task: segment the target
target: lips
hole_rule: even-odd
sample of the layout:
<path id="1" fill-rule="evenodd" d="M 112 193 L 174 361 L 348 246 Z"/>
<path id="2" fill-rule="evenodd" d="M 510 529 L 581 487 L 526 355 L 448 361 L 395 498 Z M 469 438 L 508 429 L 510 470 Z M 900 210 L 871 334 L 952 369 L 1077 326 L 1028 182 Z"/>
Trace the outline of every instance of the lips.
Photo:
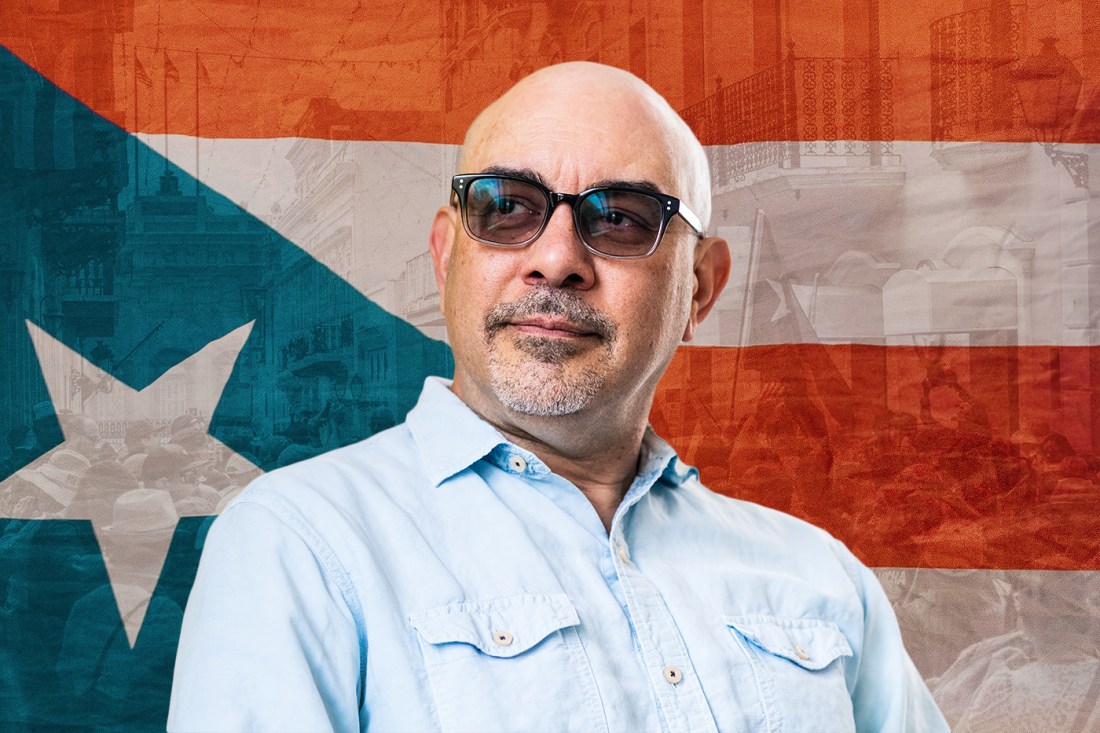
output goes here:
<path id="1" fill-rule="evenodd" d="M 520 332 L 539 336 L 573 338 L 591 336 L 598 336 L 591 328 L 575 323 L 565 319 L 549 317 L 525 317 L 513 321 L 508 324 Z"/>
<path id="2" fill-rule="evenodd" d="M 572 339 L 586 337 L 595 337 L 608 341 L 614 338 L 616 331 L 614 323 L 606 316 L 585 302 L 575 291 L 545 287 L 537 287 L 515 302 L 498 304 L 485 317 L 485 334 L 490 340 L 502 329 L 509 328 L 528 335 L 547 338 Z"/>

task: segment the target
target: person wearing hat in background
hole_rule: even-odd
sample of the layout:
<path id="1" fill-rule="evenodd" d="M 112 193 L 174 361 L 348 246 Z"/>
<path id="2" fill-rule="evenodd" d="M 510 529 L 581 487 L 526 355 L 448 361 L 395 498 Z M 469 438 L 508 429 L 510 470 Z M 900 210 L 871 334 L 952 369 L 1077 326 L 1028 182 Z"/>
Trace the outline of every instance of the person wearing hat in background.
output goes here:
<path id="1" fill-rule="evenodd" d="M 164 428 L 155 426 L 153 422 L 147 419 L 142 419 L 133 422 L 126 429 L 124 435 L 124 447 L 116 460 L 123 461 L 132 456 L 146 454 L 161 443 L 160 439 L 164 432 Z"/>
<path id="2" fill-rule="evenodd" d="M 215 509 L 215 514 L 220 514 L 227 504 L 233 499 L 254 479 L 262 473 L 256 465 L 244 456 L 234 453 L 227 458 L 224 468 L 224 474 L 227 478 L 229 483 L 223 488 L 218 489 L 221 496 Z"/>
<path id="3" fill-rule="evenodd" d="M 7 458 L 0 462 L 0 476 L 9 476 L 35 457 L 34 448 L 34 433 L 25 425 L 18 425 L 8 430 L 7 437 L 7 443 L 9 454 Z"/>
<path id="4" fill-rule="evenodd" d="M 177 504 L 194 498 L 199 501 L 188 501 L 185 507 L 177 507 L 181 514 L 187 515 L 211 513 L 221 497 L 217 491 L 203 483 L 201 479 L 201 469 L 207 465 L 207 461 L 204 457 L 191 455 L 180 445 L 173 443 L 166 443 L 155 448 L 146 456 L 141 467 L 141 480 L 144 488 L 154 488 L 166 490 Z"/>
<path id="5" fill-rule="evenodd" d="M 114 460 L 99 460 L 84 469 L 77 482 L 75 495 L 61 515 L 67 518 L 91 520 L 95 526 L 104 526 L 110 522 L 115 501 L 118 497 L 127 492 L 139 488 L 139 480 L 120 463 Z"/>
<path id="6" fill-rule="evenodd" d="M 164 546 L 172 541 L 179 517 L 170 493 L 161 489 L 139 488 L 118 495 L 110 507 L 110 521 L 101 532 L 104 561 L 115 563 L 114 582 L 103 584 L 76 600 L 67 618 L 55 670 L 65 696 L 57 701 L 71 712 L 63 719 L 82 722 L 88 730 L 123 731 L 130 720 L 147 720 L 166 690 L 153 686 L 168 680 L 174 653 L 172 641 L 178 636 L 183 612 L 176 600 L 162 593 L 152 594 L 160 577 Z M 125 625 L 140 618 L 139 654 L 132 652 Z"/>
<path id="7" fill-rule="evenodd" d="M 38 454 L 60 444 L 65 439 L 60 427 L 60 419 L 68 413 L 64 410 L 60 410 L 55 413 L 53 402 L 46 400 L 35 404 L 32 409 L 32 430 L 35 439 L 34 444 Z"/>
<path id="8" fill-rule="evenodd" d="M 9 496 L 21 496 L 21 507 L 17 512 L 6 516 L 29 517 L 56 516 L 65 510 L 75 497 L 80 479 L 91 463 L 84 455 L 67 449 L 59 449 L 48 453 L 30 465 L 16 472 L 15 479 L 24 482 L 20 486 L 9 485 L 7 491 Z"/>
<path id="9" fill-rule="evenodd" d="M 90 417 L 83 415 L 67 415 L 63 414 L 58 416 L 65 439 L 66 448 L 81 454 L 90 460 L 94 460 L 100 457 L 114 457 L 104 455 L 104 444 L 101 439 L 98 423 Z M 113 454 L 113 448 L 108 448 L 109 452 Z"/>

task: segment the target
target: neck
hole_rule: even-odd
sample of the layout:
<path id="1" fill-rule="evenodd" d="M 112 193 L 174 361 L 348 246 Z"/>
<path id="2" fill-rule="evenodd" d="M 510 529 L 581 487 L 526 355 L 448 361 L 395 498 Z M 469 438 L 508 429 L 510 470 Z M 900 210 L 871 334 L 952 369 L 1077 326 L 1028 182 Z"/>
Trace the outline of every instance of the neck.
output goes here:
<path id="1" fill-rule="evenodd" d="M 516 412 L 491 400 L 479 400 L 456 382 L 452 389 L 477 414 L 495 427 L 513 443 L 533 453 L 555 473 L 575 485 L 590 501 L 608 533 L 617 508 L 636 477 L 652 396 L 631 408 L 620 404 L 608 409 L 589 408 L 573 414 L 558 416 L 534 416 Z"/>

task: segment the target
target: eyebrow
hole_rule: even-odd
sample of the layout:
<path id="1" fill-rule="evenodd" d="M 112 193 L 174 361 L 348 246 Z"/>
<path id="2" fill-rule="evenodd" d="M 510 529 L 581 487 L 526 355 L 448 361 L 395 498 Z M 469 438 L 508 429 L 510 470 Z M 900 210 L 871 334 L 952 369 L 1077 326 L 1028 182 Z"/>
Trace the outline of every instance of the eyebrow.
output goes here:
<path id="1" fill-rule="evenodd" d="M 547 188 L 551 188 L 547 180 L 539 173 L 533 169 L 523 168 L 512 168 L 507 166 L 494 165 L 483 168 L 482 173 L 496 175 L 509 176 L 528 180 L 536 182 Z"/>
<path id="2" fill-rule="evenodd" d="M 548 189 L 553 190 L 549 182 L 539 173 L 532 169 L 494 165 L 483 168 L 482 173 L 488 174 L 508 176 L 530 180 L 539 183 Z M 586 188 L 628 188 L 644 190 L 655 194 L 666 195 L 657 185 L 647 180 L 604 179 L 596 182 Z"/>
<path id="3" fill-rule="evenodd" d="M 601 188 L 605 187 L 614 188 L 630 188 L 644 190 L 656 194 L 667 195 L 657 185 L 650 181 L 646 180 L 634 180 L 607 179 L 596 182 L 591 188 Z"/>

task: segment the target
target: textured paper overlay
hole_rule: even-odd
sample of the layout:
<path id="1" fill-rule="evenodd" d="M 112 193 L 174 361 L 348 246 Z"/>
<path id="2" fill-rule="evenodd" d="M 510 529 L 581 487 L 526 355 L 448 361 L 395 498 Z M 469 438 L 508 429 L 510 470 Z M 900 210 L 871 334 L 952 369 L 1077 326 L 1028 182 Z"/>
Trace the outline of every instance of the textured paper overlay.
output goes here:
<path id="1" fill-rule="evenodd" d="M 33 1 L 0 9 L 4 59 L 0 97 L 3 332 L 1 418 L 8 437 L 0 486 L 1 555 L 0 709 L 7 727 L 68 724 L 161 727 L 174 638 L 207 521 L 254 473 L 357 439 L 399 421 L 424 375 L 450 369 L 425 245 L 427 222 L 445 197 L 461 133 L 477 109 L 526 72 L 557 59 L 588 58 L 631 68 L 668 96 L 708 146 L 716 185 L 711 229 L 731 241 L 735 279 L 695 343 L 682 349 L 660 389 L 652 420 L 716 490 L 786 509 L 826 527 L 880 571 L 918 665 L 957 729 L 1095 730 L 1096 629 L 1098 376 L 1095 187 L 1097 6 L 1093 3 L 923 3 L 894 7 L 866 1 L 773 6 L 684 2 L 643 11 L 608 3 L 453 4 L 411 9 L 404 3 L 295 5 L 99 1 L 79 9 Z M 127 407 L 126 389 L 151 398 Z"/>

